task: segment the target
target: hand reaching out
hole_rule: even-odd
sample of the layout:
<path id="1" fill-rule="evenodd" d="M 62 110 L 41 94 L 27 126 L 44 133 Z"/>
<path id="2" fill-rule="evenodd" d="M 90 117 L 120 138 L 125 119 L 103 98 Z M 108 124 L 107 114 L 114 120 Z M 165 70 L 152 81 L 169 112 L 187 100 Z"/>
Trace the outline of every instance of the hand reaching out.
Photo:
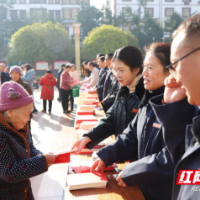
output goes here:
<path id="1" fill-rule="evenodd" d="M 128 185 L 125 184 L 121 178 L 122 174 L 122 171 L 121 171 L 116 179 L 118 183 L 119 186 L 126 187 Z"/>

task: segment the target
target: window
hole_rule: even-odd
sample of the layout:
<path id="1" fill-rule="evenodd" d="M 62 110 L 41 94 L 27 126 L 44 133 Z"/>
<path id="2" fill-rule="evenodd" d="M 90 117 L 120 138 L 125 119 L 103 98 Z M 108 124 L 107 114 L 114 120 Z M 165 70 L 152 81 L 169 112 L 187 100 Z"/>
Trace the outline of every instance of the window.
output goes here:
<path id="1" fill-rule="evenodd" d="M 55 16 L 56 20 L 60 19 L 61 18 L 61 14 L 60 10 L 56 10 L 55 12 Z"/>
<path id="2" fill-rule="evenodd" d="M 66 20 L 70 19 L 71 18 L 70 13 L 70 9 L 63 9 L 63 19 Z"/>
<path id="3" fill-rule="evenodd" d="M 174 2 L 174 0 L 165 0 L 165 2 Z"/>
<path id="4" fill-rule="evenodd" d="M 6 19 L 7 14 L 7 10 L 4 6 L 0 6 L 0 20 L 2 20 Z"/>
<path id="5" fill-rule="evenodd" d="M 87 4 L 89 4 L 89 0 L 82 0 L 82 3 Z"/>
<path id="6" fill-rule="evenodd" d="M 30 0 L 30 3 L 35 4 L 46 4 L 46 0 Z"/>
<path id="7" fill-rule="evenodd" d="M 77 19 L 77 14 L 78 16 L 79 9 L 73 8 L 75 9 L 70 10 L 72 11 L 72 19 Z"/>
<path id="8" fill-rule="evenodd" d="M 173 15 L 174 11 L 174 8 L 165 8 L 165 16 L 169 16 Z"/>
<path id="9" fill-rule="evenodd" d="M 55 4 L 60 4 L 60 0 L 55 0 Z"/>
<path id="10" fill-rule="evenodd" d="M 11 20 L 17 20 L 18 18 L 17 10 L 11 10 Z"/>
<path id="11" fill-rule="evenodd" d="M 153 18 L 154 16 L 154 8 L 145 8 L 145 15 L 149 16 Z"/>
<path id="12" fill-rule="evenodd" d="M 154 2 L 154 0 L 145 0 L 148 2 Z"/>
<path id="13" fill-rule="evenodd" d="M 19 4 L 26 4 L 26 0 L 19 0 Z"/>
<path id="14" fill-rule="evenodd" d="M 76 8 L 68 9 L 70 8 L 67 8 L 63 9 L 63 19 L 68 20 L 75 20 L 77 17 L 77 15 L 79 11 L 80 10 Z"/>
<path id="15" fill-rule="evenodd" d="M 130 7 L 123 7 L 122 9 L 122 13 L 127 16 L 130 16 L 132 13 L 132 8 Z"/>
<path id="16" fill-rule="evenodd" d="M 32 17 L 38 17 L 38 18 L 42 17 L 43 14 L 46 14 L 47 10 L 46 12 L 46 9 L 31 9 L 31 13 Z"/>
<path id="17" fill-rule="evenodd" d="M 54 4 L 54 0 L 49 0 L 48 4 L 49 3 L 50 4 Z"/>
<path id="18" fill-rule="evenodd" d="M 26 20 L 26 10 L 20 10 L 19 13 L 19 19 L 22 20 Z"/>
<path id="19" fill-rule="evenodd" d="M 190 17 L 191 15 L 191 8 L 182 8 L 182 16 L 185 17 Z"/>
<path id="20" fill-rule="evenodd" d="M 49 10 L 49 14 L 52 19 L 54 19 L 54 10 Z"/>
<path id="21" fill-rule="evenodd" d="M 107 1 L 107 6 L 109 6 L 109 1 Z"/>

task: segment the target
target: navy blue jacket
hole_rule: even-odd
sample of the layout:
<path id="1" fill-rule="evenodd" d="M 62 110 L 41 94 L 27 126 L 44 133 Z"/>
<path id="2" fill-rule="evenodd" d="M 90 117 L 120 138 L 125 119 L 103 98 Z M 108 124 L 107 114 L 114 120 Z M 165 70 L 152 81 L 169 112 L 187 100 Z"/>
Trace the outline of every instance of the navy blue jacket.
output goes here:
<path id="1" fill-rule="evenodd" d="M 7 76 L 7 73 L 1 72 L 0 77 L 1 75 L 1 84 L 3 84 L 3 83 L 11 80 L 11 79 L 8 74 Z"/>
<path id="2" fill-rule="evenodd" d="M 106 118 L 100 120 L 99 124 L 96 127 L 92 129 L 86 134 L 83 136 L 88 136 L 92 141 L 86 145 L 88 147 L 87 148 L 91 149 L 103 140 L 108 137 L 114 134 L 117 136 L 122 133 L 123 133 L 123 130 L 127 127 L 130 122 L 135 116 L 136 115 L 139 104 L 139 100 L 136 92 L 129 94 L 129 89 L 126 87 L 122 87 L 119 92 L 114 103 L 111 107 L 106 113 Z"/>
<path id="3" fill-rule="evenodd" d="M 105 112 L 107 112 L 109 109 L 113 104 L 117 95 L 117 94 L 119 91 L 121 87 L 121 86 L 117 78 L 112 74 L 111 78 L 112 80 L 111 85 L 109 90 L 109 94 L 103 99 L 103 101 L 102 105 Z"/>
<path id="4" fill-rule="evenodd" d="M 162 129 L 159 124 L 153 111 L 149 103 L 148 103 L 139 110 L 137 115 L 134 119 L 124 131 L 123 134 L 119 135 L 114 143 L 98 151 L 97 154 L 105 163 L 106 166 L 108 166 L 115 162 L 135 161 L 127 165 L 123 170 L 122 179 L 128 186 L 139 185 L 144 196 L 146 200 L 170 200 L 171 196 L 172 190 L 173 173 L 175 165 L 172 161 L 170 154 L 164 141 L 162 133 Z"/>
<path id="5" fill-rule="evenodd" d="M 104 84 L 103 93 L 103 99 L 110 93 L 111 85 L 113 78 L 114 75 L 113 75 L 111 70 L 109 69 L 106 75 Z"/>
<path id="6" fill-rule="evenodd" d="M 100 101 L 102 101 L 103 97 L 103 92 L 104 84 L 108 69 L 106 66 L 105 68 L 100 70 L 99 75 L 98 83 L 97 83 L 96 87 L 98 95 Z"/>
<path id="7" fill-rule="evenodd" d="M 167 147 L 169 150 L 172 158 L 176 166 L 174 174 L 173 189 L 172 196 L 172 200 L 199 200 L 200 196 L 199 192 L 193 192 L 194 186 L 190 185 L 176 185 L 177 177 L 179 170 L 188 170 L 193 169 L 200 170 L 200 145 L 196 143 L 196 140 L 191 131 L 191 125 L 193 117 L 200 114 L 200 113 L 197 114 L 199 108 L 191 105 L 187 102 L 187 98 L 180 101 L 163 105 L 161 103 L 163 96 L 158 96 L 158 97 L 151 99 L 151 104 L 154 110 L 159 121 L 162 125 L 163 129 L 163 136 L 165 140 Z M 194 120 L 194 124 L 199 117 L 197 116 Z M 200 129 L 200 123 L 199 125 Z"/>

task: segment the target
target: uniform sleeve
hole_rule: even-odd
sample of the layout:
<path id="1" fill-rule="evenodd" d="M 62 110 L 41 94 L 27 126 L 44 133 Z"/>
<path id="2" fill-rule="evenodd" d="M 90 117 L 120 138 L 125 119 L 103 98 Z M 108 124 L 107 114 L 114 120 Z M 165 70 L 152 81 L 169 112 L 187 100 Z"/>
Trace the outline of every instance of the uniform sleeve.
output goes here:
<path id="1" fill-rule="evenodd" d="M 4 180 L 6 182 L 11 183 L 15 183 L 20 182 L 24 180 L 26 180 L 36 175 L 38 175 L 47 171 L 46 161 L 44 155 L 40 154 L 34 157 L 27 159 L 20 160 L 16 160 L 15 156 L 13 154 L 9 144 L 7 142 L 5 138 L 1 137 L 0 140 L 0 147 L 1 145 L 0 154 L 0 179 Z M 20 151 L 19 154 L 21 153 Z"/>
<path id="2" fill-rule="evenodd" d="M 175 166 L 168 151 L 166 145 L 161 151 L 155 154 L 150 155 L 131 163 L 125 166 L 123 170 L 121 178 L 126 184 L 126 185 L 130 186 L 142 184 L 148 184 L 161 181 L 172 179 Z"/>
<path id="3" fill-rule="evenodd" d="M 106 114 L 108 116 L 105 118 L 100 120 L 99 124 L 94 128 L 91 130 L 86 134 L 83 135 L 89 137 L 92 141 L 85 146 L 90 149 L 91 149 L 101 142 L 102 141 L 108 137 L 114 134 L 115 132 L 114 114 L 114 106 L 116 105 L 113 105 Z"/>
<path id="4" fill-rule="evenodd" d="M 115 142 L 101 149 L 97 152 L 97 154 L 104 162 L 106 166 L 112 165 L 114 162 L 118 162 L 120 163 L 131 160 L 137 160 L 138 156 L 138 149 L 137 132 L 136 134 L 137 126 L 137 120 L 138 116 L 137 114 L 133 121 L 129 123 L 128 127 L 124 130 L 123 134 L 117 136 L 117 138 Z"/>
<path id="5" fill-rule="evenodd" d="M 150 103 L 159 122 L 162 126 L 164 140 L 170 153 L 174 163 L 176 164 L 178 162 L 185 152 L 185 146 L 186 128 L 187 124 L 193 123 L 192 122 L 192 118 L 196 115 L 198 108 L 189 104 L 186 98 L 180 101 L 163 105 L 162 104 L 161 102 L 163 98 L 163 94 L 150 100 Z"/>

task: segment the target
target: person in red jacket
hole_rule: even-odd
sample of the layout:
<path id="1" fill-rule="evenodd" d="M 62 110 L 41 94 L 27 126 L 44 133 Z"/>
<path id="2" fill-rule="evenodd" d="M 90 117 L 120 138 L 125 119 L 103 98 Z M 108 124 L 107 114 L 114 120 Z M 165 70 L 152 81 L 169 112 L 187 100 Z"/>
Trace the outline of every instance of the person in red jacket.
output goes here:
<path id="1" fill-rule="evenodd" d="M 51 70 L 47 70 L 45 75 L 40 79 L 39 83 L 42 87 L 41 93 L 41 97 L 39 98 L 43 99 L 43 108 L 42 112 L 46 113 L 46 105 L 48 99 L 49 102 L 49 114 L 51 114 L 52 105 L 52 101 L 54 98 L 54 85 L 55 87 L 57 83 L 56 80 L 53 75 Z"/>

